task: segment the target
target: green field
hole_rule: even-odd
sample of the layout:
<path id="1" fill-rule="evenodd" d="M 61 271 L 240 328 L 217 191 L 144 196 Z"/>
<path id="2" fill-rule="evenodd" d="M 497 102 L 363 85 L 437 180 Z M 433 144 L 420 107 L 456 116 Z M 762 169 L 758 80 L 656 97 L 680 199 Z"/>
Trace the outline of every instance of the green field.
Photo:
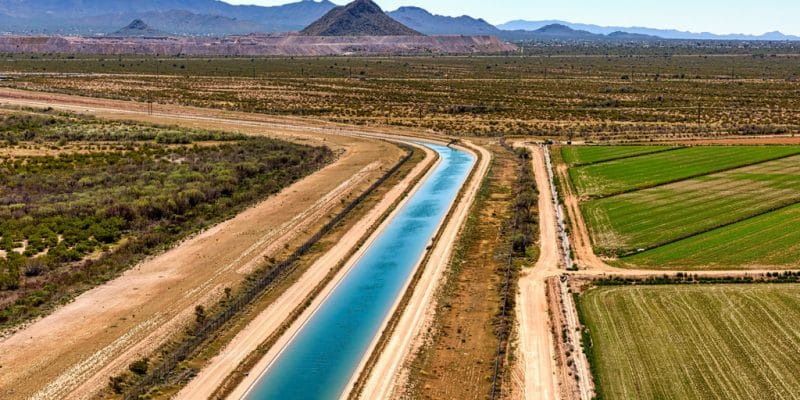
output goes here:
<path id="1" fill-rule="evenodd" d="M 751 284 L 747 285 L 639 286 L 604 287 L 592 289 L 581 295 L 580 308 L 591 338 L 593 370 L 601 398 L 618 400 L 667 399 L 718 399 L 722 400 L 777 399 L 800 399 L 800 323 L 800 285 Z"/>
<path id="2" fill-rule="evenodd" d="M 600 198 L 665 184 L 729 169 L 780 158 L 800 153 L 800 147 L 796 146 L 704 146 L 681 149 L 572 168 L 570 170 L 570 177 L 579 195 L 583 197 Z"/>
<path id="3" fill-rule="evenodd" d="M 631 265 L 646 265 L 652 268 L 669 269 L 691 266 L 701 266 L 705 269 L 729 269 L 744 266 L 765 268 L 796 267 L 800 264 L 800 223 L 800 203 L 777 211 L 765 214 L 663 246 L 632 256 L 623 258 L 621 262 Z"/>
<path id="4" fill-rule="evenodd" d="M 663 186 L 585 202 L 582 208 L 598 252 L 612 254 L 624 254 L 641 249 L 649 249 L 790 205 L 800 202 L 800 155 L 777 160 L 683 181 Z"/>
<path id="5" fill-rule="evenodd" d="M 620 259 L 611 262 L 623 268 L 645 268 L 669 270 L 692 269 L 784 269 L 800 266 L 800 236 L 797 232 L 800 196 L 800 146 L 715 146 L 686 148 L 638 155 L 630 147 L 620 146 L 618 151 L 597 146 L 598 150 L 587 147 L 570 148 L 561 152 L 565 160 L 596 160 L 608 156 L 617 159 L 570 167 L 571 182 L 583 196 L 580 205 L 596 254 Z"/>
<path id="6" fill-rule="evenodd" d="M 677 149 L 677 147 L 665 146 L 572 146 L 560 148 L 563 160 L 569 165 L 574 166 L 579 166 L 642 155 L 655 153 Z"/>

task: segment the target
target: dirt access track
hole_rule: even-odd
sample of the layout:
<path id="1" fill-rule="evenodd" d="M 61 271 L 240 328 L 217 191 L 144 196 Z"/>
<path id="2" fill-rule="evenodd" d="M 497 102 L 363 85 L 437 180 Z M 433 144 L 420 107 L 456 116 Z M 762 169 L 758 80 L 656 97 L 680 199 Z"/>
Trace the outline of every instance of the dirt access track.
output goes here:
<path id="1" fill-rule="evenodd" d="M 370 134 L 320 122 L 174 106 L 157 106 L 158 111 L 149 116 L 146 104 L 0 89 L 0 105 L 55 108 L 61 110 L 91 114 L 102 118 L 141 121 L 269 136 L 314 145 L 328 145 L 340 156 L 334 163 L 231 219 L 185 241 L 174 248 L 131 269 L 118 278 L 83 294 L 70 304 L 0 340 L 0 399 L 86 399 L 106 385 L 109 377 L 126 368 L 130 362 L 151 352 L 191 318 L 195 305 L 211 303 L 221 296 L 225 287 L 234 286 L 266 256 L 282 250 L 284 245 L 309 232 L 331 214 L 342 198 L 360 193 L 401 157 L 404 151 L 395 145 L 375 138 L 386 137 L 378 133 L 369 138 Z"/>
<path id="2" fill-rule="evenodd" d="M 545 159 L 544 151 L 540 146 L 524 145 L 531 153 L 532 170 L 534 174 L 538 191 L 540 256 L 533 269 L 525 270 L 519 280 L 519 295 L 516 309 L 519 334 L 517 353 L 518 357 L 517 365 L 523 378 L 517 385 L 515 392 L 522 398 L 530 400 L 553 400 L 561 398 L 560 392 L 555 374 L 554 357 L 555 344 L 551 332 L 551 325 L 547 293 L 547 280 L 551 277 L 556 277 L 562 272 L 559 268 L 562 263 L 559 258 L 559 250 L 555 206 Z"/>

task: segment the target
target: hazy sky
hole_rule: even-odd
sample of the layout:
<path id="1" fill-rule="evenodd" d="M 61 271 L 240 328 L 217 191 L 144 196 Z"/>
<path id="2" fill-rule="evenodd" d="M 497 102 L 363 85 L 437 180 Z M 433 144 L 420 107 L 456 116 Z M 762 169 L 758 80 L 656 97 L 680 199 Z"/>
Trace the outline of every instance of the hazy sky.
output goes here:
<path id="1" fill-rule="evenodd" d="M 393 10 L 400 6 L 419 6 L 437 14 L 456 16 L 464 14 L 485 19 L 494 25 L 516 19 L 541 20 L 556 19 L 574 22 L 626 26 L 643 26 L 655 28 L 672 28 L 697 32 L 761 34 L 770 31 L 779 30 L 787 34 L 800 35 L 800 0 L 596 0 L 376 0 L 386 11 Z M 296 0 L 224 0 L 234 4 L 249 4 L 272 5 L 284 4 Z M 338 4 L 346 4 L 348 0 L 331 0 Z"/>

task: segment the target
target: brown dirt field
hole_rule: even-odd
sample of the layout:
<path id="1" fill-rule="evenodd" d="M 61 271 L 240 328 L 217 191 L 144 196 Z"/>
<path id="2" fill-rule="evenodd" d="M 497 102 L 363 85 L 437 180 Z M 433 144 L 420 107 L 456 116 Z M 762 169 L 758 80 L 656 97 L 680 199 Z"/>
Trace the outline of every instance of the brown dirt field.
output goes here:
<path id="1" fill-rule="evenodd" d="M 143 107 L 138 104 L 1 90 L 0 103 L 33 106 L 56 106 L 73 111 L 86 111 L 104 118 L 137 120 L 290 138 L 302 142 L 328 145 L 341 155 L 336 162 L 237 216 L 128 271 L 117 279 L 83 294 L 73 302 L 0 341 L 0 364 L 5 372 L 0 376 L 0 398 L 86 398 L 106 384 L 108 377 L 125 368 L 131 361 L 148 353 L 160 345 L 191 316 L 194 305 L 211 303 L 221 295 L 225 287 L 235 285 L 265 256 L 281 250 L 284 244 L 300 235 L 309 234 L 311 228 L 341 205 L 340 199 L 359 193 L 402 155 L 402 151 L 389 143 L 337 135 L 324 136 L 277 128 L 271 124 L 246 121 L 215 120 L 217 112 L 172 107 L 170 112 L 152 116 L 129 110 Z M 313 132 L 318 127 L 298 127 Z M 97 107 L 93 110 L 85 110 L 86 106 Z"/>
<path id="2" fill-rule="evenodd" d="M 397 323 L 384 343 L 381 352 L 370 367 L 361 390 L 357 397 L 361 399 L 395 399 L 401 397 L 407 381 L 410 363 L 413 356 L 423 344 L 432 320 L 437 304 L 435 296 L 444 282 L 444 274 L 452 259 L 454 249 L 484 178 L 488 172 L 492 154 L 484 148 L 465 141 L 464 147 L 479 156 L 474 172 L 464 187 L 461 197 L 451 210 L 449 218 L 439 229 L 439 236 L 425 263 L 418 267 L 419 278 L 413 286 L 406 289 L 406 296 L 410 296 L 403 310 L 393 310 L 392 315 L 398 314 Z M 358 376 L 362 375 L 370 353 L 362 362 L 358 372 L 351 382 L 351 387 L 355 384 Z M 377 346 L 380 339 L 378 337 L 371 347 Z M 384 323 L 384 332 L 391 318 Z"/>
<path id="3" fill-rule="evenodd" d="M 489 391 L 487 376 L 491 377 L 497 341 L 493 322 L 501 300 L 497 290 L 500 280 L 497 270 L 505 265 L 498 256 L 506 242 L 502 234 L 503 225 L 510 214 L 513 193 L 507 189 L 515 184 L 516 162 L 513 156 L 497 144 L 484 146 L 494 154 L 494 160 L 488 179 L 489 195 L 476 212 L 475 232 L 466 233 L 472 238 L 464 252 L 465 256 L 458 266 L 453 265 L 448 273 L 453 274 L 449 297 L 439 299 L 447 304 L 439 306 L 434 324 L 436 331 L 432 343 L 418 356 L 424 359 L 421 372 L 410 378 L 415 386 L 411 390 L 421 399 L 467 399 L 485 398 Z M 456 364 L 461 368 L 452 368 Z"/>

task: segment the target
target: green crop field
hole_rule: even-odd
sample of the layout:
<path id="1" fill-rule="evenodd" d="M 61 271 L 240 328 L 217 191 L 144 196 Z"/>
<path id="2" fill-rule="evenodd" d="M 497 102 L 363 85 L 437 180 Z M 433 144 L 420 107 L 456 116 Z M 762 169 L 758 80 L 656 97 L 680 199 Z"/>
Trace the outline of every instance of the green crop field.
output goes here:
<path id="1" fill-rule="evenodd" d="M 677 147 L 665 146 L 576 146 L 572 147 L 562 147 L 561 152 L 564 161 L 571 166 L 579 166 L 642 155 L 677 149 Z"/>
<path id="2" fill-rule="evenodd" d="M 623 254 L 642 249 L 649 249 L 658 246 L 800 202 L 800 155 L 777 160 L 683 181 L 663 186 L 585 202 L 582 208 L 599 252 Z"/>
<path id="3" fill-rule="evenodd" d="M 734 168 L 784 157 L 800 153 L 800 147 L 796 146 L 705 146 L 694 147 L 589 165 L 570 169 L 570 176 L 580 196 L 595 197 L 604 197 L 669 183 Z"/>
<path id="4" fill-rule="evenodd" d="M 623 268 L 678 269 L 750 269 L 761 268 L 784 269 L 800 266 L 800 239 L 795 229 L 800 201 L 800 146 L 711 146 L 686 148 L 647 154 L 624 156 L 615 160 L 570 167 L 572 181 L 578 189 L 595 193 L 614 193 L 607 187 L 615 187 L 625 193 L 596 198 L 583 198 L 580 206 L 596 253 L 620 259 L 611 262 Z M 561 152 L 565 159 L 590 159 L 603 152 L 607 154 L 625 154 L 630 148 L 620 146 L 621 151 L 573 149 Z M 662 181 L 672 182 L 653 185 Z"/>
<path id="5" fill-rule="evenodd" d="M 652 268 L 674 269 L 689 266 L 702 266 L 706 269 L 729 269 L 744 266 L 763 268 L 796 267 L 800 264 L 800 227 L 800 203 L 795 205 L 765 214 L 663 246 L 632 256 L 623 258 L 621 262 L 631 265 L 646 265 Z"/>
<path id="6" fill-rule="evenodd" d="M 800 284 L 752 284 L 746 285 L 639 286 L 604 287 L 591 289 L 580 295 L 579 306 L 591 339 L 593 370 L 601 397 L 614 400 L 687 399 L 800 399 L 800 316 Z"/>

